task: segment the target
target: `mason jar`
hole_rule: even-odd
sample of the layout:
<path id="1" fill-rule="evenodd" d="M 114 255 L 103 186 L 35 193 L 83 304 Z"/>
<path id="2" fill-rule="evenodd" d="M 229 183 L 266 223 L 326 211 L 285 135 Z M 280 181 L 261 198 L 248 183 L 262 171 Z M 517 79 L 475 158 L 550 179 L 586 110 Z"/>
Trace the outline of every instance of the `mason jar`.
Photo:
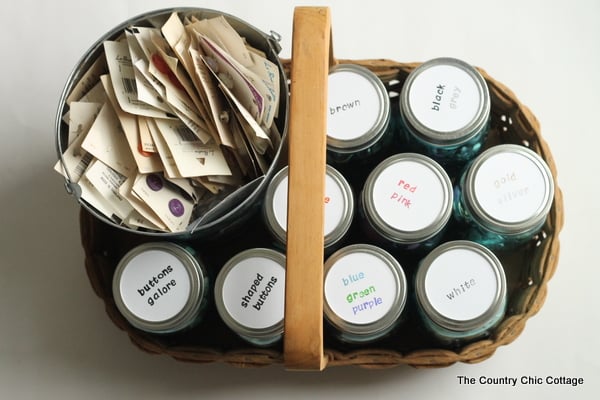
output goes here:
<path id="1" fill-rule="evenodd" d="M 392 331 L 401 321 L 407 297 L 407 283 L 405 274 L 399 262 L 385 250 L 369 244 L 355 244 L 339 249 L 326 260 L 324 268 L 324 316 L 329 325 L 334 330 L 336 338 L 348 343 L 363 343 L 375 341 Z"/>
<path id="2" fill-rule="evenodd" d="M 507 286 L 503 266 L 493 252 L 480 244 L 468 241 L 457 240 L 444 243 L 433 250 L 420 262 L 415 278 L 415 291 L 419 313 L 426 329 L 444 345 L 458 345 L 484 336 L 504 318 L 506 307 Z"/>
<path id="3" fill-rule="evenodd" d="M 326 253 L 330 253 L 342 243 L 350 228 L 353 218 L 355 205 L 352 189 L 347 181 L 341 173 L 328 164 L 326 167 L 324 209 L 324 247 Z M 263 205 L 263 213 L 265 224 L 275 240 L 275 246 L 280 249 L 284 249 L 286 245 L 287 231 L 288 167 L 286 166 L 276 174 L 267 189 Z"/>
<path id="4" fill-rule="evenodd" d="M 191 327 L 199 323 L 208 302 L 209 282 L 204 265 L 194 250 L 171 242 L 149 242 L 133 248 L 120 260 L 113 277 L 113 295 L 117 308 L 129 323 L 136 328 L 150 333 L 165 334 L 180 331 Z"/>
<path id="5" fill-rule="evenodd" d="M 553 203 L 554 189 L 553 177 L 548 166 L 540 156 L 524 146 L 512 144 L 502 144 L 490 148 L 477 157 L 464 173 L 455 189 L 454 215 L 456 219 L 462 227 L 464 238 L 481 243 L 493 249 L 512 248 L 530 240 L 542 227 Z"/>
<path id="6" fill-rule="evenodd" d="M 446 226 L 452 214 L 453 194 L 452 184 L 446 172 L 438 163 L 426 156 L 415 153 L 400 153 L 383 160 L 369 175 L 361 192 L 361 213 L 364 230 L 370 239 L 385 248 L 416 251 L 420 250 L 425 251 L 431 249 L 441 240 Z"/>
<path id="7" fill-rule="evenodd" d="M 252 248 L 240 252 L 227 261 L 217 276 L 214 289 L 215 302 L 218 313 L 225 324 L 241 338 L 254 345 L 262 347 L 273 345 L 281 340 L 284 329 L 285 277 L 286 260 L 285 255 L 275 250 L 266 248 Z"/>
<path id="8" fill-rule="evenodd" d="M 400 116 L 406 142 L 411 150 L 428 155 L 447 168 L 457 168 L 470 160 L 480 152 L 487 136 L 490 120 L 490 97 L 488 87 L 483 77 L 475 68 L 463 61 L 453 58 L 436 58 L 423 63 L 411 72 L 403 85 L 400 96 Z"/>
<path id="9" fill-rule="evenodd" d="M 377 163 L 376 157 L 385 150 L 386 144 L 391 142 L 392 133 L 389 128 L 390 122 L 390 99 L 383 82 L 372 72 L 367 68 L 354 64 L 339 64 L 330 69 L 328 80 L 327 115 L 327 160 L 338 168 L 342 165 L 351 161 L 355 163 L 362 163 L 372 158 L 371 162 Z"/>

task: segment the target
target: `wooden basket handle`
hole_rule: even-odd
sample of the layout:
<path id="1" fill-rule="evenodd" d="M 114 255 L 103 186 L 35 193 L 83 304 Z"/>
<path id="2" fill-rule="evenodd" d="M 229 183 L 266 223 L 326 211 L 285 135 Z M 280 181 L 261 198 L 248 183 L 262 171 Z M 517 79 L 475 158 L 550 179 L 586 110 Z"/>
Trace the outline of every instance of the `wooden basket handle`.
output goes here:
<path id="1" fill-rule="evenodd" d="M 284 353 L 285 367 L 292 370 L 323 370 L 328 362 L 324 356 L 323 323 L 323 267 L 325 170 L 326 164 L 327 84 L 329 67 L 334 61 L 331 49 L 331 21 L 329 7 L 296 7 L 294 11 L 290 93 L 290 119 L 288 129 L 289 155 L 288 214 Z"/>

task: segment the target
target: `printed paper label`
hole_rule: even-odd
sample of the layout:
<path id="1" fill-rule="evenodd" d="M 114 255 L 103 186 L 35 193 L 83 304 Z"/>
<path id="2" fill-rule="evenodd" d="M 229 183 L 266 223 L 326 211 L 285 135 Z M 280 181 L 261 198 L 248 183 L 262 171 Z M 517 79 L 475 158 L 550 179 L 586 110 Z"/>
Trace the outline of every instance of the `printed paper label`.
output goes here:
<path id="1" fill-rule="evenodd" d="M 203 144 L 186 125 L 179 121 L 167 120 L 155 120 L 156 124 L 160 133 L 171 153 L 177 166 L 177 168 L 182 177 L 194 177 L 212 175 L 231 175 L 231 171 L 224 156 L 220 147 L 216 144 L 208 145 Z"/>
<path id="2" fill-rule="evenodd" d="M 138 96 L 136 80 L 128 45 L 126 40 L 118 42 L 106 41 L 103 43 L 109 70 L 115 94 L 121 108 L 125 111 L 135 115 L 142 115 L 151 117 L 162 118 L 168 117 L 166 113 L 162 110 L 153 107 L 146 103 L 139 101 Z"/>
<path id="3" fill-rule="evenodd" d="M 70 106 L 69 119 L 69 137 L 68 141 L 69 145 L 79 136 L 86 135 L 102 107 L 104 103 L 88 102 L 78 102 L 72 102 Z"/>
<path id="4" fill-rule="evenodd" d="M 447 204 L 448 199 L 443 182 L 436 172 L 426 165 L 411 160 L 403 160 L 390 165 L 380 173 L 373 186 L 373 201 L 376 212 L 387 224 L 399 231 L 412 232 L 420 230 L 432 225 L 440 216 Z"/>
<path id="5" fill-rule="evenodd" d="M 110 167 L 123 175 L 128 176 L 132 175 L 137 169 L 136 163 L 129 148 L 129 146 L 117 116 L 114 110 L 110 104 L 106 103 L 100 111 L 84 140 L 81 147 L 90 153 Z"/>
<path id="6" fill-rule="evenodd" d="M 284 316 L 285 282 L 285 269 L 275 261 L 265 257 L 255 256 L 241 261 L 230 270 L 223 283 L 223 302 L 228 313 L 240 324 L 252 329 L 262 329 L 271 327 L 281 321 Z"/>
<path id="7" fill-rule="evenodd" d="M 190 299 L 191 287 L 190 277 L 183 263 L 176 257 L 170 253 L 162 250 L 148 250 L 132 258 L 122 273 L 119 289 L 124 303 L 128 310 L 141 319 L 151 322 L 158 322 L 168 320 L 181 312 Z"/>
<path id="8" fill-rule="evenodd" d="M 132 188 L 136 195 L 148 205 L 171 231 L 181 231 L 185 229 L 189 223 L 192 212 L 193 202 L 181 194 L 179 189 L 167 181 L 159 174 L 139 174 Z"/>
<path id="9" fill-rule="evenodd" d="M 538 213 L 544 202 L 547 189 L 545 176 L 542 170 L 534 163 L 523 155 L 517 154 L 500 153 L 492 156 L 481 165 L 475 179 L 475 195 L 483 210 L 493 218 L 502 222 L 515 223 L 525 221 Z"/>
<path id="10" fill-rule="evenodd" d="M 380 320 L 390 311 L 398 293 L 397 280 L 389 265 L 375 255 L 365 252 L 354 252 L 348 254 L 336 261 L 327 273 L 324 284 L 325 298 L 333 312 L 345 321 L 356 324 L 368 324 Z"/>
<path id="11" fill-rule="evenodd" d="M 115 171 L 98 160 L 93 160 L 85 172 L 85 176 L 98 192 L 110 205 L 114 213 L 121 219 L 125 219 L 133 210 L 131 204 L 119 193 L 119 189 L 123 184 L 127 178 Z"/>
<path id="12" fill-rule="evenodd" d="M 354 140 L 360 137 L 372 129 L 380 115 L 382 107 L 380 95 L 373 83 L 363 76 L 355 72 L 347 71 L 340 71 L 329 74 L 328 83 L 328 114 L 327 125 L 328 137 L 340 140 Z"/>
<path id="13" fill-rule="evenodd" d="M 433 308 L 445 317 L 458 321 L 468 321 L 478 317 L 486 312 L 493 304 L 497 289 L 498 282 L 493 267 L 487 259 L 480 254 L 468 249 L 451 249 L 436 259 L 431 265 L 425 278 L 425 293 Z"/>
<path id="14" fill-rule="evenodd" d="M 482 99 L 477 85 L 473 77 L 461 69 L 451 65 L 436 65 L 423 70 L 414 80 L 411 86 L 408 101 L 416 119 L 425 126 L 433 130 L 441 132 L 450 132 L 458 130 L 470 124 L 478 113 Z"/>
<path id="15" fill-rule="evenodd" d="M 336 180 L 327 173 L 325 184 L 325 195 L 324 202 L 325 206 L 324 217 L 324 235 L 326 236 L 335 230 L 341 224 L 346 207 L 343 189 L 340 186 Z M 275 189 L 273 197 L 273 203 L 272 205 L 276 221 L 285 232 L 287 229 L 287 210 L 288 188 L 288 176 L 286 175 Z"/>

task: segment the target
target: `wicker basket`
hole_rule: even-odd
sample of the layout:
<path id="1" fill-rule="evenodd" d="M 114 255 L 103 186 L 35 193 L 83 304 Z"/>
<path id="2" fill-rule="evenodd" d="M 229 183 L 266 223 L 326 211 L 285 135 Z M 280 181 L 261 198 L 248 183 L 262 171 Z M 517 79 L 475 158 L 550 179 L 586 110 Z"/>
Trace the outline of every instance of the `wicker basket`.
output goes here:
<path id="1" fill-rule="evenodd" d="M 269 349 L 253 348 L 231 333 L 214 312 L 209 312 L 204 321 L 199 327 L 178 335 L 161 336 L 148 334 L 131 327 L 117 310 L 112 295 L 112 275 L 119 260 L 131 247 L 151 239 L 112 227 L 99 220 L 82 208 L 80 216 L 81 237 L 85 255 L 85 264 L 92 287 L 105 304 L 107 313 L 116 325 L 127 333 L 134 344 L 147 352 L 168 355 L 178 360 L 192 362 L 221 362 L 243 367 L 253 367 L 284 363 L 289 369 L 321 369 L 327 366 L 355 365 L 367 368 L 384 368 L 404 364 L 416 367 L 444 367 L 457 362 L 474 363 L 487 359 L 500 346 L 511 343 L 523 330 L 528 319 L 539 311 L 546 297 L 547 285 L 557 266 L 559 247 L 558 235 L 563 225 L 563 205 L 561 192 L 556 184 L 554 203 L 542 231 L 530 245 L 520 248 L 518 252 L 500 255 L 508 280 L 508 309 L 505 319 L 487 338 L 455 349 L 438 348 L 415 333 L 407 332 L 404 336 L 387 339 L 367 348 L 341 348 L 324 338 L 322 327 L 322 299 L 315 299 L 314 307 L 299 306 L 286 292 L 286 331 L 284 345 Z M 388 60 L 334 60 L 330 48 L 329 11 L 325 8 L 298 7 L 294 17 L 294 38 L 306 34 L 316 42 L 305 55 L 295 39 L 292 60 L 282 60 L 292 79 L 291 93 L 292 97 L 290 132 L 290 164 L 307 154 L 294 155 L 294 122 L 303 111 L 295 111 L 294 97 L 301 98 L 304 94 L 293 86 L 302 84 L 305 65 L 304 59 L 314 57 L 316 51 L 322 50 L 324 71 L 316 71 L 312 65 L 307 76 L 316 73 L 323 80 L 328 66 L 335 62 L 360 64 L 373 71 L 386 82 L 397 80 L 401 84 L 417 63 L 406 64 Z M 523 144 L 540 154 L 548 164 L 556 181 L 556 168 L 549 149 L 541 136 L 539 123 L 529 109 L 520 103 L 512 91 L 480 69 L 489 86 L 492 104 L 492 125 L 488 145 L 500 143 L 516 143 Z M 216 263 L 221 262 L 236 250 L 216 242 L 211 244 L 209 258 Z M 305 314 L 312 315 L 313 327 L 310 322 L 299 332 L 291 319 L 305 318 Z M 288 249 L 288 280 L 293 279 L 295 266 L 290 264 L 290 253 L 296 251 L 290 237 Z M 294 282 L 288 282 L 286 288 L 298 291 Z M 322 275 L 317 275 L 311 283 L 322 283 Z M 321 249 L 315 249 L 316 259 L 322 259 Z M 310 235 L 301 228 L 301 234 Z M 290 212 L 295 212 L 291 205 Z"/>

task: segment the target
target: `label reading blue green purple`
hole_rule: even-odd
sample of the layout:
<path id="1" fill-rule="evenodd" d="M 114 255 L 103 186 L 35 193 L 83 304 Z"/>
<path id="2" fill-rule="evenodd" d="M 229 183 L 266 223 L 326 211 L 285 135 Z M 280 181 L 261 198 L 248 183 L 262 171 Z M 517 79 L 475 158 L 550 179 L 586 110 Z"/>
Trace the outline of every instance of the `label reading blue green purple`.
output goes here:
<path id="1" fill-rule="evenodd" d="M 381 259 L 373 254 L 366 252 L 353 252 L 339 258 L 328 270 L 324 285 L 325 299 L 332 311 L 344 321 L 355 324 L 370 324 L 383 318 L 390 310 L 398 291 L 397 280 L 389 265 Z"/>

